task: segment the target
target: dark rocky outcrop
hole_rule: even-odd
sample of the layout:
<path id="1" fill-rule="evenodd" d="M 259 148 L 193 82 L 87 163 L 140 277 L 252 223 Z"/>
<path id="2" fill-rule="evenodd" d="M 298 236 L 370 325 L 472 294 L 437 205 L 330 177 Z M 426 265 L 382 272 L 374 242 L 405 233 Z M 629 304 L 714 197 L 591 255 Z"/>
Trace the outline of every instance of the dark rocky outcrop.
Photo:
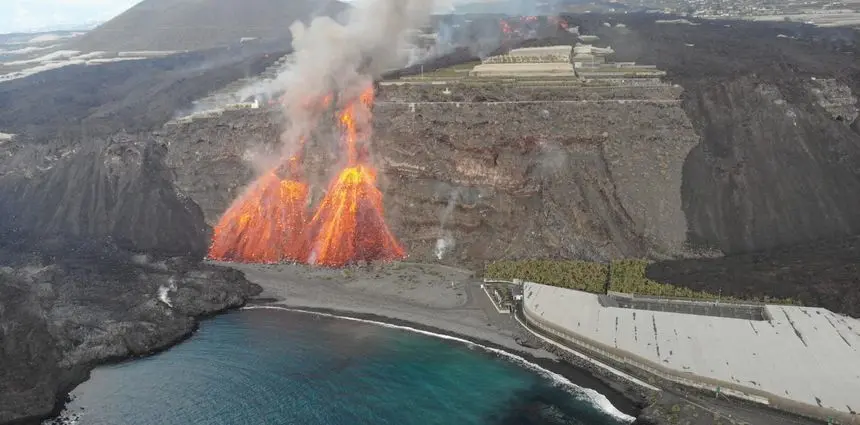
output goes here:
<path id="1" fill-rule="evenodd" d="M 688 91 L 685 108 L 703 137 L 701 144 L 690 153 L 684 168 L 684 208 L 689 221 L 690 242 L 716 247 L 726 253 L 752 252 L 825 238 L 836 238 L 860 232 L 860 199 L 853 195 L 860 191 L 860 170 L 856 165 L 860 159 L 860 137 L 847 126 L 833 119 L 803 92 L 804 84 L 789 75 L 782 79 L 746 77 L 700 85 Z M 784 88 L 793 85 L 795 94 Z"/>
<path id="2" fill-rule="evenodd" d="M 728 254 L 759 251 L 826 238 L 839 238 L 860 232 L 860 203 L 853 194 L 860 188 L 860 170 L 855 165 L 860 154 L 860 136 L 849 128 L 860 106 L 860 69 L 856 60 L 858 33 L 846 28 L 827 29 L 791 23 L 765 23 L 702 21 L 693 25 L 656 23 L 654 16 L 632 15 L 625 17 L 572 17 L 584 32 L 600 35 L 602 43 L 614 46 L 617 59 L 653 63 L 668 72 L 668 79 L 685 87 L 683 106 L 702 142 L 686 158 L 682 193 L 691 243 L 716 248 Z M 623 21 L 627 26 L 607 28 L 601 24 L 605 21 Z"/>
<path id="3" fill-rule="evenodd" d="M 732 255 L 716 258 L 690 259 L 663 262 L 648 266 L 647 273 L 649 278 L 712 293 L 721 292 L 725 295 L 760 299 L 764 297 L 789 298 L 810 306 L 821 306 L 840 313 L 860 318 L 860 237 L 853 236 L 848 238 L 819 241 L 753 253 Z"/>
<path id="4" fill-rule="evenodd" d="M 112 241 L 121 249 L 167 256 L 187 256 L 202 258 L 206 253 L 208 229 L 198 206 L 173 187 L 173 172 L 164 163 L 166 147 L 146 138 L 118 135 L 105 140 L 93 140 L 84 145 L 74 145 L 58 149 L 56 153 L 36 163 L 30 159 L 50 148 L 26 145 L 7 164 L 6 172 L 0 179 L 0 198 L 3 202 L 5 212 L 1 225 L 5 231 L 5 243 L 16 240 L 29 241 L 30 246 L 43 245 L 46 239 L 62 237 L 92 241 Z"/>
<path id="5" fill-rule="evenodd" d="M 0 160 L 0 230 L 0 393 L 0 422 L 33 422 L 58 410 L 66 392 L 86 378 L 89 370 L 100 363 L 145 354 L 165 348 L 187 336 L 195 329 L 197 317 L 242 305 L 248 297 L 259 293 L 261 288 L 248 282 L 240 272 L 198 263 L 206 251 L 207 229 L 200 208 L 174 187 L 172 171 L 163 163 L 167 148 L 147 138 L 119 135 L 105 140 L 90 140 L 88 144 L 46 144 L 11 142 L 5 146 L 7 155 Z"/>
<path id="6" fill-rule="evenodd" d="M 182 266 L 180 262 L 152 262 L 141 256 L 133 263 L 131 258 L 94 261 L 90 259 L 64 259 L 57 263 L 31 258 L 8 262 L 14 253 L 2 252 L 4 267 L 0 268 L 0 395 L 0 423 L 45 417 L 60 407 L 65 393 L 87 378 L 89 369 L 103 362 L 147 354 L 166 348 L 188 336 L 196 327 L 195 317 L 242 305 L 246 298 L 260 292 L 260 288 L 246 281 L 240 272 L 213 266 Z"/>

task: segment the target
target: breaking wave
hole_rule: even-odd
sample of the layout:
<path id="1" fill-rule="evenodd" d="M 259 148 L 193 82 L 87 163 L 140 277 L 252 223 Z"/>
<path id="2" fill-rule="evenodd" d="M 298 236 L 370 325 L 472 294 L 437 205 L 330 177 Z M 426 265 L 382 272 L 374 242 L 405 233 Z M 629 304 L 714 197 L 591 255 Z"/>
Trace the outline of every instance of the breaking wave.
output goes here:
<path id="1" fill-rule="evenodd" d="M 580 387 L 563 376 L 533 363 L 518 355 L 499 349 L 479 344 L 464 338 L 433 332 L 411 327 L 378 321 L 297 308 L 277 306 L 246 306 L 242 310 L 278 310 L 308 314 L 371 324 L 387 328 L 403 330 L 432 337 L 461 343 L 470 348 L 477 348 L 504 358 L 511 362 L 534 372 L 548 379 L 555 385 L 563 388 L 578 400 L 590 403 L 595 408 L 617 420 L 632 423 L 635 418 L 620 411 L 601 393 L 592 389 Z"/>

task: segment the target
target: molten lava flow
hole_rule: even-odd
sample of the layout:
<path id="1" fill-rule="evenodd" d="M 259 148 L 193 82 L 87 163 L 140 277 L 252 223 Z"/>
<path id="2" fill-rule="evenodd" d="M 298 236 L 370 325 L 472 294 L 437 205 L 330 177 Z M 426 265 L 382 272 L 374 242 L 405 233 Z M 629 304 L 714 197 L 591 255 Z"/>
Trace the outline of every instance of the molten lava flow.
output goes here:
<path id="1" fill-rule="evenodd" d="M 292 156 L 279 167 L 260 177 L 243 196 L 235 201 L 216 226 L 209 255 L 213 259 L 247 262 L 307 261 L 311 263 L 337 267 L 358 261 L 391 260 L 405 257 L 404 250 L 388 229 L 384 220 L 382 194 L 376 187 L 376 172 L 367 162 L 367 146 L 358 143 L 366 140 L 369 132 L 370 111 L 375 97 L 371 86 L 354 101 L 342 109 L 338 117 L 342 132 L 347 164 L 331 185 L 309 224 L 304 213 L 309 188 L 300 178 L 300 155 Z M 326 109 L 333 100 L 330 95 L 317 102 L 308 102 L 306 106 L 316 112 Z M 278 177 L 282 170 L 289 178 Z"/>
<path id="2" fill-rule="evenodd" d="M 219 260 L 261 263 L 271 263 L 283 261 L 303 261 L 307 256 L 307 247 L 304 231 L 306 222 L 305 207 L 308 189 L 306 184 L 295 180 L 278 178 L 277 170 L 272 170 L 259 178 L 244 195 L 236 200 L 222 217 L 215 229 L 208 257 Z"/>
<path id="3" fill-rule="evenodd" d="M 376 187 L 376 172 L 359 153 L 366 151 L 357 146 L 360 136 L 358 130 L 356 113 L 358 105 L 353 103 L 348 105 L 341 111 L 339 119 L 342 127 L 348 165 L 330 185 L 309 226 L 313 240 L 309 262 L 330 266 L 342 266 L 355 261 L 390 260 L 405 258 L 405 252 L 389 230 L 384 220 L 382 194 Z M 371 86 L 360 95 L 359 101 L 369 115 L 372 106 L 374 93 Z"/>
<path id="4" fill-rule="evenodd" d="M 390 260 L 405 258 L 405 252 L 386 226 L 383 214 L 382 193 L 375 187 L 376 175 L 374 170 L 365 164 L 345 168 L 330 186 L 310 224 L 310 229 L 315 236 L 309 263 L 338 267 L 357 261 Z"/>

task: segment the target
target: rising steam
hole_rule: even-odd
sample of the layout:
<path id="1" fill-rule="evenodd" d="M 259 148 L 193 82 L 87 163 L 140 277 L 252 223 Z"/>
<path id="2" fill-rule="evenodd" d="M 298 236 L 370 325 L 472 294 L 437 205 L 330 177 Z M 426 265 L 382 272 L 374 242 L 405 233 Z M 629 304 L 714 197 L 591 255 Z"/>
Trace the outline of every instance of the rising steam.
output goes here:
<path id="1" fill-rule="evenodd" d="M 354 0 L 343 25 L 329 17 L 317 17 L 307 26 L 297 21 L 290 26 L 294 53 L 292 63 L 275 79 L 274 87 L 289 94 L 283 102 L 284 111 L 288 126 L 282 138 L 285 156 L 290 157 L 297 148 L 296 141 L 306 139 L 317 123 L 317 111 L 307 108 L 307 101 L 322 98 L 332 93 L 338 93 L 348 98 L 358 96 L 372 80 L 384 71 L 386 66 L 396 60 L 404 41 L 405 30 L 419 25 L 428 18 L 433 6 L 433 0 Z"/>
<path id="2" fill-rule="evenodd" d="M 442 260 L 445 254 L 452 249 L 453 249 L 456 242 L 453 236 L 453 233 L 445 228 L 448 221 L 455 208 L 460 196 L 460 189 L 454 189 L 451 193 L 447 204 L 440 214 L 440 220 L 439 237 L 436 242 L 435 250 L 435 254 L 438 260 Z"/>

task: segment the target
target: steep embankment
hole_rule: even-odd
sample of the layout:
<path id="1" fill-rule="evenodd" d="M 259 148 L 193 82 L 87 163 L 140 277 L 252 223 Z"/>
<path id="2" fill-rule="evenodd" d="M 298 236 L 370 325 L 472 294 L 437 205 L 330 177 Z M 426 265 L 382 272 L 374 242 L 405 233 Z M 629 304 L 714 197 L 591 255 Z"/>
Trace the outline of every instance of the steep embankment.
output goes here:
<path id="1" fill-rule="evenodd" d="M 683 107 L 702 139 L 685 160 L 682 192 L 690 242 L 720 249 L 728 255 L 723 258 L 664 262 L 648 268 L 650 278 L 723 294 L 788 297 L 853 315 L 860 315 L 856 307 L 860 291 L 853 268 L 860 260 L 856 235 L 860 229 L 860 202 L 855 195 L 860 187 L 860 170 L 856 166 L 860 149 L 858 98 L 860 91 L 860 68 L 857 61 L 858 33 L 849 29 L 825 29 L 790 23 L 701 22 L 697 25 L 656 24 L 653 17 L 625 16 L 626 27 L 606 27 L 601 23 L 618 17 L 577 18 L 584 29 L 599 34 L 603 41 L 615 47 L 620 58 L 656 63 L 685 88 Z"/>
<path id="2" fill-rule="evenodd" d="M 58 137 L 68 140 L 108 136 L 122 131 L 133 132 L 147 132 L 158 128 L 173 117 L 178 111 L 191 109 L 192 102 L 238 79 L 260 73 L 282 56 L 288 45 L 278 44 L 248 43 L 242 45 L 173 55 L 155 59 L 135 60 L 97 65 L 73 65 L 0 84 L 0 132 L 16 134 L 48 143 L 55 143 Z"/>
<path id="3" fill-rule="evenodd" d="M 3 201 L 3 224 L 6 240 L 31 242 L 34 247 L 53 237 L 111 242 L 124 249 L 170 256 L 192 256 L 200 258 L 205 254 L 207 246 L 207 231 L 200 208 L 173 188 L 173 172 L 163 164 L 166 147 L 150 140 L 121 135 L 105 140 L 91 140 L 88 144 L 49 148 L 42 145 L 22 146 L 0 177 L 0 197 Z"/>
<path id="4" fill-rule="evenodd" d="M 677 89 L 667 85 L 648 90 L 615 90 L 570 88 L 543 90 L 452 85 L 447 95 L 442 87 L 403 89 L 393 86 L 380 87 L 374 113 L 374 158 L 380 170 L 388 222 L 415 261 L 439 261 L 476 266 L 486 260 L 540 256 L 598 259 L 671 254 L 681 251 L 686 231 L 680 193 L 682 165 L 697 139 L 679 104 Z M 278 115 L 260 111 L 229 112 L 218 118 L 168 126 L 158 137 L 170 146 L 168 162 L 177 168 L 178 186 L 200 205 L 212 225 L 253 175 L 247 153 L 278 141 Z M 310 141 L 304 163 L 312 194 L 310 209 L 318 203 L 339 158 Z M 541 98 L 545 103 L 521 102 Z M 618 103 L 617 96 L 631 101 Z"/>
<path id="5" fill-rule="evenodd" d="M 669 73 L 669 79 L 685 87 L 683 107 L 702 140 L 685 161 L 683 195 L 690 242 L 717 248 L 728 254 L 756 251 L 856 233 L 860 227 L 860 202 L 853 196 L 860 182 L 854 159 L 860 152 L 860 135 L 849 126 L 858 119 L 857 96 L 860 92 L 860 68 L 856 60 L 856 33 L 848 29 L 824 29 L 798 24 L 768 24 L 704 21 L 696 25 L 654 23 L 654 17 L 623 16 L 624 27 L 605 27 L 602 22 L 614 22 L 621 17 L 576 17 L 583 31 L 599 34 L 602 43 L 613 45 L 618 59 L 654 63 Z"/>
<path id="6" fill-rule="evenodd" d="M 755 76 L 745 76 L 726 81 L 704 82 L 688 90 L 685 108 L 703 137 L 703 142 L 692 151 L 685 164 L 684 206 L 690 225 L 690 242 L 717 247 L 728 254 L 758 251 L 821 239 L 839 238 L 860 231 L 860 199 L 855 195 L 860 189 L 860 175 L 856 164 L 860 158 L 860 136 L 842 122 L 835 119 L 811 95 L 810 83 L 792 75 L 780 79 Z"/>
<path id="7" fill-rule="evenodd" d="M 197 263 L 207 244 L 207 230 L 200 209 L 174 188 L 170 171 L 163 163 L 164 147 L 146 139 L 118 136 L 109 139 L 71 146 L 7 143 L 8 156 L 0 162 L 0 227 L 0 395 L 0 423 L 44 417 L 59 407 L 65 393 L 87 376 L 88 371 L 98 363 L 163 349 L 190 334 L 196 324 L 195 317 L 242 305 L 247 297 L 260 292 L 260 288 L 246 281 L 240 272 Z M 155 253 L 161 260 L 128 251 Z"/>

